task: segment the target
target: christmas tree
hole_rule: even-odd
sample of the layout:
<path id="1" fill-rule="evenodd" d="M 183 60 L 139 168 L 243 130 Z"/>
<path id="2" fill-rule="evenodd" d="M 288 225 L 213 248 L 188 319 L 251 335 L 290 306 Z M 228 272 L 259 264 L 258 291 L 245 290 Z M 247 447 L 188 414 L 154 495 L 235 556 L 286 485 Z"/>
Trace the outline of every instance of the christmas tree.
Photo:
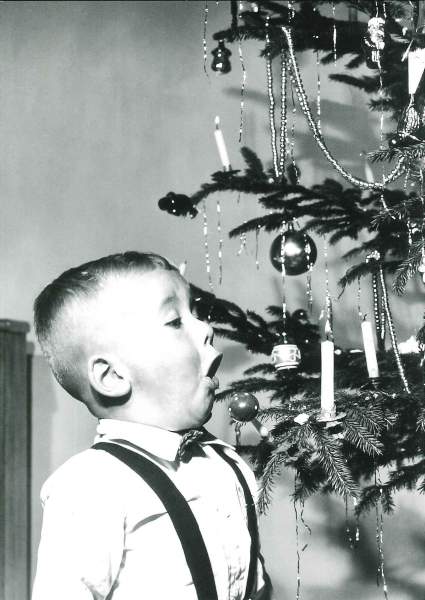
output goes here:
<path id="1" fill-rule="evenodd" d="M 425 412 L 422 355 L 425 348 L 425 329 L 420 329 L 416 343 L 401 354 L 391 312 L 391 294 L 403 294 L 409 279 L 425 271 L 424 209 L 425 103 L 422 76 L 425 66 L 425 23 L 422 3 L 377 0 L 264 2 L 230 3 L 230 27 L 213 35 L 219 46 L 213 51 L 213 69 L 224 74 L 230 70 L 229 45 L 251 38 L 263 43 L 261 57 L 267 68 L 272 167 L 267 170 L 253 149 L 242 148 L 245 170 L 230 169 L 217 125 L 217 140 L 224 167 L 190 196 L 171 192 L 159 201 L 160 208 L 176 216 L 202 217 L 206 203 L 216 192 L 233 191 L 256 196 L 263 213 L 228 232 L 231 238 L 261 231 L 276 232 L 271 247 L 271 262 L 282 275 L 283 305 L 266 307 L 269 319 L 192 285 L 193 299 L 199 316 L 213 323 L 216 334 L 237 342 L 263 358 L 218 395 L 218 400 L 230 400 L 230 411 L 237 425 L 256 418 L 269 429 L 257 445 L 247 447 L 261 482 L 260 510 L 265 511 L 271 500 L 274 482 L 283 468 L 293 469 L 296 475 L 295 500 L 303 501 L 315 492 L 335 493 L 355 499 L 357 514 L 379 504 L 383 511 L 392 511 L 394 493 L 401 488 L 425 490 Z M 385 164 L 387 173 L 380 181 L 356 178 L 332 155 L 321 132 L 318 107 L 314 116 L 305 92 L 297 57 L 300 52 L 313 52 L 322 64 L 338 60 L 345 72 L 332 74 L 330 78 L 368 93 L 370 109 L 393 120 L 393 132 L 381 136 L 381 146 L 367 158 Z M 356 260 L 340 281 L 342 291 L 362 280 L 373 296 L 376 345 L 373 340 L 371 323 L 363 317 L 364 353 L 334 347 L 331 295 L 327 292 L 324 318 L 326 323 L 321 342 L 318 326 L 310 322 L 308 310 L 300 308 L 289 314 L 285 300 L 285 287 L 290 276 L 307 273 L 307 290 L 316 255 L 315 235 L 324 236 L 330 246 L 347 237 L 355 246 L 342 257 Z M 335 175 L 306 188 L 291 151 L 287 114 L 288 93 L 296 96 L 314 139 Z M 275 94 L 273 60 L 280 65 L 280 118 L 278 124 Z M 271 406 L 259 410 L 256 393 L 267 393 Z M 349 19 L 335 19 L 335 5 L 347 6 Z M 355 74 L 364 62 L 370 69 L 368 76 Z M 377 474 L 382 468 L 388 475 L 384 482 Z"/>

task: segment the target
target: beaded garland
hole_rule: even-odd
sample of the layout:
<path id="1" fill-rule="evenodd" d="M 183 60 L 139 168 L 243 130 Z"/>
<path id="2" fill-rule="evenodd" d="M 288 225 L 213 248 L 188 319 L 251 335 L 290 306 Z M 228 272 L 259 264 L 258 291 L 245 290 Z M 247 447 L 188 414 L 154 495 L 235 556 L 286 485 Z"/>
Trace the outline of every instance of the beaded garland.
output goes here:
<path id="1" fill-rule="evenodd" d="M 400 177 L 404 170 L 404 158 L 401 156 L 392 171 L 385 177 L 383 177 L 382 182 L 368 182 L 354 176 L 345 169 L 333 156 L 330 152 L 311 113 L 307 97 L 305 92 L 300 73 L 294 50 L 292 38 L 290 31 L 287 27 L 282 26 L 282 31 L 286 38 L 288 49 L 289 60 L 291 69 L 291 78 L 295 86 L 299 103 L 314 137 L 316 142 L 326 158 L 336 170 L 342 176 L 352 184 L 363 189 L 376 190 L 381 190 L 388 184 Z"/>

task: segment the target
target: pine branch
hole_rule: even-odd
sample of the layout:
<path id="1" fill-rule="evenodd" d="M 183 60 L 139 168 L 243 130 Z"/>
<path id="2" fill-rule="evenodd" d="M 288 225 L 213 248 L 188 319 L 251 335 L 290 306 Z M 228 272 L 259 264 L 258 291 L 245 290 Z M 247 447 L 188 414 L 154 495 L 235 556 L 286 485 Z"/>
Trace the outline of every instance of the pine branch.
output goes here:
<path id="1" fill-rule="evenodd" d="M 370 274 L 374 272 L 375 268 L 371 263 L 365 263 L 367 262 L 351 266 L 346 272 L 344 276 L 338 281 L 338 284 L 342 289 L 343 292 L 348 285 L 358 280 L 359 277 L 363 277 Z"/>
<path id="2" fill-rule="evenodd" d="M 235 381 L 230 384 L 231 387 L 216 394 L 216 399 L 219 401 L 227 399 L 231 395 L 236 392 L 249 392 L 255 394 L 261 392 L 267 392 L 274 391 L 280 387 L 277 381 L 264 378 L 257 378 L 253 377 Z"/>
<path id="3" fill-rule="evenodd" d="M 417 488 L 420 493 L 425 493 L 425 477 L 419 484 L 418 482 Z"/>
<path id="4" fill-rule="evenodd" d="M 410 246 L 408 257 L 402 261 L 396 271 L 394 280 L 392 286 L 394 291 L 399 295 L 403 294 L 408 281 L 410 279 L 417 273 L 419 265 L 422 263 L 422 256 L 424 245 L 424 241 L 421 239 Z"/>
<path id="5" fill-rule="evenodd" d="M 373 485 L 363 489 L 361 497 L 356 507 L 355 511 L 358 516 L 367 512 L 376 507 L 380 502 L 385 513 L 391 513 L 394 509 L 395 504 L 392 495 L 392 491 L 391 487 L 378 485 Z"/>
<path id="6" fill-rule="evenodd" d="M 252 375 L 257 373 L 270 374 L 274 374 L 275 370 L 274 366 L 270 363 L 262 363 L 260 364 L 259 364 L 244 370 L 244 375 Z"/>
<path id="7" fill-rule="evenodd" d="M 379 90 L 379 76 L 369 76 L 355 77 L 350 75 L 344 74 L 330 74 L 329 77 L 332 80 L 349 85 L 349 86 L 358 88 L 370 94 L 375 93 Z M 359 60 L 357 58 L 357 63 Z"/>
<path id="8" fill-rule="evenodd" d="M 268 232 L 272 231 L 279 230 L 282 225 L 282 223 L 289 220 L 288 213 L 280 212 L 252 219 L 231 230 L 228 237 L 233 238 L 245 233 L 255 231 L 260 228 Z"/>
<path id="9" fill-rule="evenodd" d="M 245 146 L 241 148 L 241 153 L 246 163 L 247 167 L 245 171 L 247 176 L 262 180 L 267 179 L 267 175 L 264 171 L 263 165 L 257 154 L 251 149 Z"/>
<path id="10" fill-rule="evenodd" d="M 401 467 L 396 471 L 391 472 L 389 480 L 383 484 L 377 484 L 369 486 L 363 489 L 361 498 L 356 508 L 356 512 L 360 514 L 367 511 L 379 501 L 383 498 L 387 511 L 391 510 L 392 502 L 390 499 L 395 491 L 403 489 L 415 489 L 417 483 L 420 478 L 424 476 L 425 472 L 425 460 L 421 460 L 415 464 Z"/>
<path id="11" fill-rule="evenodd" d="M 317 460 L 311 460 L 310 456 L 300 457 L 296 464 L 297 475 L 294 492 L 292 496 L 295 501 L 303 502 L 321 490 L 326 480 L 326 477 L 320 465 Z"/>
<path id="12" fill-rule="evenodd" d="M 417 422 L 417 429 L 420 431 L 425 432 L 425 409 L 422 409 L 419 414 Z"/>
<path id="13" fill-rule="evenodd" d="M 311 428 L 311 434 L 317 445 L 318 460 L 324 469 L 327 475 L 329 483 L 336 492 L 342 495 L 348 494 L 354 497 L 358 497 L 358 487 L 352 478 L 350 471 L 346 464 L 338 443 L 318 428 Z"/>
<path id="14" fill-rule="evenodd" d="M 345 439 L 357 447 L 364 452 L 372 456 L 381 455 L 383 446 L 381 442 L 368 429 L 352 419 L 346 417 L 344 425 L 344 431 Z"/>
<path id="15" fill-rule="evenodd" d="M 387 416 L 379 406 L 367 407 L 363 405 L 358 407 L 351 407 L 347 416 L 353 416 L 360 425 L 366 428 L 376 436 L 380 434 L 382 430 L 391 427 L 394 423 L 394 416 Z"/>
<path id="16" fill-rule="evenodd" d="M 272 492 L 276 479 L 280 473 L 281 469 L 286 457 L 286 453 L 283 451 L 278 452 L 276 451 L 272 453 L 272 454 L 264 469 L 259 492 L 258 507 L 260 514 L 266 514 L 268 508 L 272 499 Z"/>
<path id="17" fill-rule="evenodd" d="M 379 162 L 389 162 L 393 159 L 403 157 L 407 161 L 416 160 L 425 156 L 425 142 L 420 142 L 404 147 L 389 148 L 368 153 L 367 157 L 372 163 Z"/>

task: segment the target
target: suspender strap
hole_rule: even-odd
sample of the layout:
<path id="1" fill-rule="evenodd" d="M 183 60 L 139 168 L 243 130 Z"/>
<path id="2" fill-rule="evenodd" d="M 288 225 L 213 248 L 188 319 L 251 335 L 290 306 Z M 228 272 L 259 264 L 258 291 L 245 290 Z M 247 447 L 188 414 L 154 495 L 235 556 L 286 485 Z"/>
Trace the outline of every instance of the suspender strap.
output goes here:
<path id="1" fill-rule="evenodd" d="M 245 498 L 247 513 L 248 529 L 251 537 L 250 560 L 247 582 L 246 591 L 244 596 L 244 600 L 249 600 L 250 596 L 253 591 L 256 578 L 257 563 L 259 552 L 259 547 L 258 528 L 256 510 L 255 504 L 250 490 L 245 478 L 236 462 L 226 454 L 223 447 L 218 445 L 213 447 L 225 462 L 226 461 L 233 470 L 242 488 Z"/>
<path id="2" fill-rule="evenodd" d="M 123 462 L 141 476 L 157 495 L 164 505 L 179 537 L 199 600 L 218 600 L 214 577 L 208 553 L 197 522 L 187 502 L 184 497 L 171 480 L 160 467 L 147 458 L 122 446 L 113 443 L 99 442 L 91 448 L 105 450 Z"/>

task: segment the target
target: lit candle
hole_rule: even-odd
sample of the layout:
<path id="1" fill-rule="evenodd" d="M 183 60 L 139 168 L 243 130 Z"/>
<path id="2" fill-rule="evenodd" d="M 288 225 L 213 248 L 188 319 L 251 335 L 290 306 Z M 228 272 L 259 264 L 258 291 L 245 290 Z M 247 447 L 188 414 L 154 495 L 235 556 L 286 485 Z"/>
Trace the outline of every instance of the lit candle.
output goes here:
<path id="1" fill-rule="evenodd" d="M 363 342 L 367 366 L 368 374 L 370 378 L 379 378 L 379 371 L 376 354 L 373 335 L 372 326 L 371 321 L 363 320 L 361 324 Z"/>
<path id="2" fill-rule="evenodd" d="M 334 387 L 334 343 L 329 340 L 321 342 L 321 411 L 323 417 L 331 418 L 335 416 Z"/>
<path id="3" fill-rule="evenodd" d="M 214 133 L 217 147 L 220 159 L 222 164 L 225 171 L 229 171 L 231 168 L 228 154 L 224 139 L 223 134 L 220 128 L 220 119 L 217 115 L 215 118 L 215 129 Z"/>

